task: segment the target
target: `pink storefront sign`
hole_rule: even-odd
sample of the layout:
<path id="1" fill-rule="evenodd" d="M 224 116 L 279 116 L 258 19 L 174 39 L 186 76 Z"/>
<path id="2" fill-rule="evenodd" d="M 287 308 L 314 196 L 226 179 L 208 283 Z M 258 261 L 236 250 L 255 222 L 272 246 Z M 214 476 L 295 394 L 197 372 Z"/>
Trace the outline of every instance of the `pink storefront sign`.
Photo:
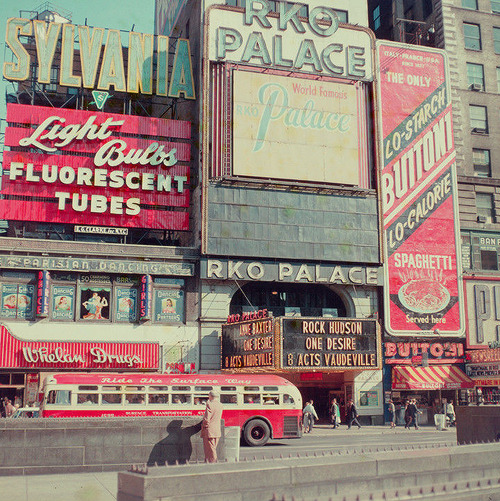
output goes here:
<path id="1" fill-rule="evenodd" d="M 33 369 L 67 369 L 86 370 L 90 369 L 101 370 L 158 370 L 159 364 L 159 343 L 97 343 L 27 341 L 21 340 L 12 335 L 5 326 L 0 326 L 0 368 Z"/>

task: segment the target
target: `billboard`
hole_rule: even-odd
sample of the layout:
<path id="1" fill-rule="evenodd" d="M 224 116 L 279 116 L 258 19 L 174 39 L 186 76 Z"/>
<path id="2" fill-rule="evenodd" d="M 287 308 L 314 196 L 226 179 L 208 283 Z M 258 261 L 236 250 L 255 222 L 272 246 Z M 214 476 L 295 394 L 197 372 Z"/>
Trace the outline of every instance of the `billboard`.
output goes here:
<path id="1" fill-rule="evenodd" d="M 233 71 L 233 175 L 327 183 L 358 185 L 360 180 L 359 115 L 357 94 L 361 91 L 357 86 L 338 82 L 305 80 L 301 78 L 296 78 L 244 71 Z"/>
<path id="2" fill-rule="evenodd" d="M 305 318 L 289 319 L 280 317 L 281 331 L 281 354 L 280 367 L 285 370 L 301 370 L 320 369 L 324 371 L 347 370 L 375 370 L 381 368 L 381 347 L 380 332 L 378 324 L 375 320 L 362 320 L 355 318 L 326 319 L 322 318 Z"/>
<path id="3" fill-rule="evenodd" d="M 137 228 L 188 230 L 190 141 L 191 131 L 189 122 L 96 112 L 12 104 L 8 104 L 5 143 L 12 150 L 4 152 L 0 207 L 0 219 Z"/>
<path id="4" fill-rule="evenodd" d="M 227 323 L 222 326 L 222 369 L 241 370 L 267 367 L 274 370 L 275 364 L 275 320 L 269 317 L 233 323 Z"/>
<path id="5" fill-rule="evenodd" d="M 377 89 L 379 113 L 379 149 L 385 261 L 385 307 L 386 329 L 391 335 L 433 335 L 437 329 L 442 335 L 461 336 L 464 332 L 462 291 L 458 281 L 462 270 L 457 252 L 459 248 L 457 192 L 450 92 L 448 80 L 446 54 L 442 51 L 383 41 L 377 43 L 378 68 Z"/>
<path id="6" fill-rule="evenodd" d="M 368 81 L 373 81 L 372 47 L 373 35 L 368 29 L 355 26 L 340 26 L 338 17 L 333 8 L 325 6 L 309 7 L 307 19 L 302 18 L 299 12 L 303 5 L 280 2 L 280 8 L 276 15 L 267 16 L 271 11 L 271 2 L 247 0 L 245 4 L 245 10 L 233 11 L 214 7 L 208 11 L 206 25 L 208 29 L 208 50 L 209 60 L 231 62 L 264 68 L 274 68 L 293 72 Z"/>
<path id="7" fill-rule="evenodd" d="M 495 344 L 500 339 L 500 286 L 497 279 L 490 277 L 481 278 L 468 278 L 464 281 L 466 298 L 467 312 L 467 344 L 468 348 L 486 348 Z"/>

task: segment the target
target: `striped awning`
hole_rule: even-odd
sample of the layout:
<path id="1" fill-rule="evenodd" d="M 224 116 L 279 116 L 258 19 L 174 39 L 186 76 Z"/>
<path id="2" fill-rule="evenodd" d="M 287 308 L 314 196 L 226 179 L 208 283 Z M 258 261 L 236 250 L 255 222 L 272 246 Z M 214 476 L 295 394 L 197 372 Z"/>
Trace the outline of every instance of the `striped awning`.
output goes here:
<path id="1" fill-rule="evenodd" d="M 392 376 L 392 390 L 398 390 L 417 389 L 424 390 L 447 389 L 458 389 L 473 388 L 475 385 L 474 381 L 470 378 L 461 370 L 458 367 L 445 365 L 437 366 L 423 367 L 399 366 L 393 367 Z"/>

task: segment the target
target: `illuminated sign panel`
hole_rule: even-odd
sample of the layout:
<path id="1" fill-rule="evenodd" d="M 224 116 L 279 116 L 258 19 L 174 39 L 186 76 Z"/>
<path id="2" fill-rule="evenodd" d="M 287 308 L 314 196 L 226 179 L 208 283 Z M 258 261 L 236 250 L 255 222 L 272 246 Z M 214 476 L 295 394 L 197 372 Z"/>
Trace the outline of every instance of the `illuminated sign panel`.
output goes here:
<path id="1" fill-rule="evenodd" d="M 385 364 L 397 364 L 395 365 L 422 363 L 425 356 L 428 364 L 442 364 L 463 363 L 465 359 L 464 345 L 462 343 L 446 342 L 437 342 L 433 343 L 425 342 L 384 342 L 384 360 Z"/>
<path id="2" fill-rule="evenodd" d="M 93 89 L 107 91 L 112 88 L 117 92 L 139 93 L 153 95 L 195 99 L 194 85 L 189 40 L 178 38 L 174 58 L 170 60 L 168 37 L 148 34 L 129 32 L 128 48 L 122 46 L 121 34 L 119 30 L 81 26 L 17 18 L 7 19 L 6 37 L 6 46 L 13 52 L 13 61 L 3 63 L 3 75 L 7 80 L 22 81 L 30 79 L 30 52 L 36 51 L 38 67 L 37 82 L 51 84 L 51 69 L 59 67 L 59 86 Z M 34 36 L 34 44 L 24 46 L 20 37 Z M 55 54 L 60 51 L 60 58 L 55 58 Z M 169 80 L 169 66 L 171 70 Z"/>
<path id="3" fill-rule="evenodd" d="M 232 369 L 230 370 L 256 368 L 261 367 L 274 368 L 275 364 L 275 320 L 272 318 L 263 318 L 242 322 L 222 325 L 222 369 Z"/>
<path id="4" fill-rule="evenodd" d="M 379 125 L 381 184 L 385 253 L 385 294 L 386 328 L 391 335 L 433 335 L 437 328 L 442 335 L 461 336 L 464 330 L 462 294 L 459 279 L 461 272 L 457 251 L 459 247 L 457 194 L 450 91 L 448 79 L 446 54 L 442 51 L 388 42 L 377 42 L 378 68 Z"/>
<path id="5" fill-rule="evenodd" d="M 500 286 L 497 280 L 493 279 L 486 279 L 482 280 L 472 279 L 467 279 L 465 282 L 466 302 L 468 315 L 467 342 L 468 347 L 485 348 L 499 339 L 500 329 Z"/>
<path id="6" fill-rule="evenodd" d="M 320 318 L 300 318 L 294 319 L 280 318 L 282 339 L 281 360 L 281 368 L 290 370 L 319 369 L 323 370 L 368 369 L 379 369 L 381 365 L 381 350 L 379 326 L 375 320 L 364 320 L 353 318 L 342 318 L 331 320 Z"/>
<path id="7" fill-rule="evenodd" d="M 235 70 L 233 74 L 233 174 L 240 176 L 267 177 L 282 179 L 332 183 L 359 184 L 359 140 L 357 86 L 340 83 L 308 80 Z"/>
<path id="8" fill-rule="evenodd" d="M 13 125 L 6 129 L 5 146 L 30 148 L 29 151 L 6 151 L 4 157 L 0 209 L 0 219 L 69 223 L 76 224 L 184 230 L 188 229 L 190 140 L 191 134 L 189 122 L 76 110 L 7 104 L 7 121 Z"/>
<path id="9" fill-rule="evenodd" d="M 270 11 L 270 4 L 266 1 L 255 2 L 248 0 L 244 12 L 237 12 L 219 9 L 211 9 L 208 15 L 209 39 L 209 59 L 213 61 L 224 61 L 303 73 L 368 81 L 373 80 L 371 55 L 372 37 L 368 29 L 353 27 L 340 27 L 337 16 L 332 8 L 324 7 L 310 8 L 308 20 L 301 20 L 298 15 L 301 5 L 297 4 L 289 6 L 286 2 L 279 2 L 280 10 L 277 16 L 266 16 Z M 327 22 L 322 22 L 319 18 L 324 18 Z"/>

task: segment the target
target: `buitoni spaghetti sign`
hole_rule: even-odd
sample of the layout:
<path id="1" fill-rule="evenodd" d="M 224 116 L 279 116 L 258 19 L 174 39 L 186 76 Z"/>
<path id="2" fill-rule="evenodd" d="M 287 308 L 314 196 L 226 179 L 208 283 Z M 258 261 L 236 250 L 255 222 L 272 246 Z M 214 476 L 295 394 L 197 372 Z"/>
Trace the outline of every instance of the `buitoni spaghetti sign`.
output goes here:
<path id="1" fill-rule="evenodd" d="M 379 128 L 381 183 L 385 252 L 385 268 L 386 282 L 385 295 L 386 329 L 392 335 L 410 335 L 433 334 L 436 329 L 447 335 L 461 335 L 464 329 L 461 290 L 459 286 L 460 264 L 457 257 L 458 239 L 456 224 L 458 220 L 455 163 L 450 92 L 447 80 L 447 60 L 444 51 L 381 41 L 377 46 L 378 70 L 377 90 L 379 103 Z"/>

